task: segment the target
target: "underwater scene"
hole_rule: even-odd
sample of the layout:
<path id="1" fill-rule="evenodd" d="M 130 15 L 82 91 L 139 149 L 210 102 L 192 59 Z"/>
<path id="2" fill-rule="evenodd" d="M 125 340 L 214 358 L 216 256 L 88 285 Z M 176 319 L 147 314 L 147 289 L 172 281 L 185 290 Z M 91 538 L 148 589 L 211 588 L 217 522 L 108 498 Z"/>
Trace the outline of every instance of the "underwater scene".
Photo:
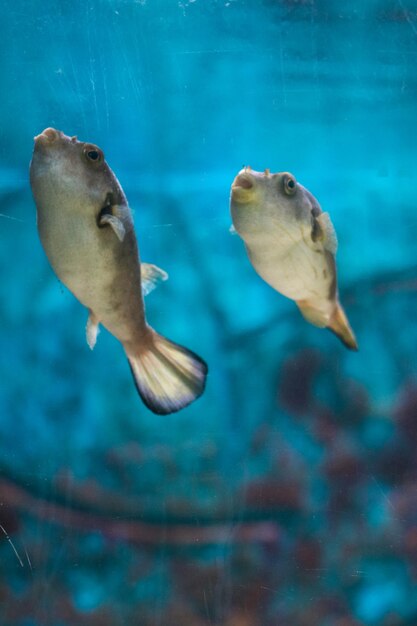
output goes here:
<path id="1" fill-rule="evenodd" d="M 0 139 L 1 368 L 0 403 L 0 626 L 417 626 L 417 71 L 417 4 L 411 0 L 166 0 L 4 0 L 0 44 L 1 108 Z"/>

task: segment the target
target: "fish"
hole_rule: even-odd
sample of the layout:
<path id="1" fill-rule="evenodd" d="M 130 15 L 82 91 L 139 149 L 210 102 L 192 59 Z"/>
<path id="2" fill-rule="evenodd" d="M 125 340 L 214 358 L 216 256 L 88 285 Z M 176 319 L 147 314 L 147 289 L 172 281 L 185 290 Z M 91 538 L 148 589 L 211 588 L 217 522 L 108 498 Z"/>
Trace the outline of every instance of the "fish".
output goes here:
<path id="1" fill-rule="evenodd" d="M 140 263 L 139 251 L 131 211 L 125 194 L 118 180 L 106 161 L 103 151 L 94 144 L 81 141 L 53 128 L 47 128 L 35 137 L 30 169 L 30 182 L 37 212 L 37 226 L 41 243 L 51 266 L 59 279 L 89 311 L 86 332 L 87 345 L 93 350 L 101 323 L 122 345 L 126 354 L 136 387 L 145 405 L 154 413 L 163 415 L 179 411 L 201 396 L 205 388 L 208 368 L 204 360 L 192 351 L 165 338 L 148 325 L 145 313 L 144 296 L 167 278 L 167 273 L 152 264 Z"/>
<path id="2" fill-rule="evenodd" d="M 347 348 L 357 351 L 358 344 L 345 312 L 339 300 L 335 259 L 338 245 L 336 233 L 328 212 L 323 211 L 317 199 L 288 172 L 271 173 L 269 169 L 259 172 L 245 166 L 235 177 L 231 186 L 230 205 L 232 228 L 243 240 L 251 264 L 262 279 L 275 290 L 295 302 L 306 320 L 317 327 L 329 329 L 335 333 Z"/>

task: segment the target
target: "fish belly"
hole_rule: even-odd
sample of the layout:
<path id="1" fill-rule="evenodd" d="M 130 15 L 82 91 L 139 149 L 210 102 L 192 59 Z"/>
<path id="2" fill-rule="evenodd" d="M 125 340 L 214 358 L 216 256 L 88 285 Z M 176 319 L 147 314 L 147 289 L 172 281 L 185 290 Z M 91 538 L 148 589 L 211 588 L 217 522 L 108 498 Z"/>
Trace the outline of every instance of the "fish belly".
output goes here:
<path id="1" fill-rule="evenodd" d="M 324 299 L 328 301 L 333 279 L 325 254 L 314 250 L 305 245 L 297 244 L 282 250 L 270 250 L 266 249 L 250 250 L 251 261 L 259 275 L 273 288 L 288 298 L 295 300 L 317 300 Z"/>
<path id="2" fill-rule="evenodd" d="M 64 225 L 60 223 L 60 229 L 42 228 L 42 221 L 39 219 L 39 230 L 42 243 L 51 265 L 58 277 L 83 305 L 90 309 L 109 331 L 123 342 L 135 332 L 137 334 L 144 324 L 143 304 L 140 286 L 140 273 L 138 257 L 131 259 L 129 254 L 120 254 L 120 245 L 129 245 L 129 241 L 119 242 L 111 229 L 92 229 L 86 225 L 73 224 L 69 221 Z"/>

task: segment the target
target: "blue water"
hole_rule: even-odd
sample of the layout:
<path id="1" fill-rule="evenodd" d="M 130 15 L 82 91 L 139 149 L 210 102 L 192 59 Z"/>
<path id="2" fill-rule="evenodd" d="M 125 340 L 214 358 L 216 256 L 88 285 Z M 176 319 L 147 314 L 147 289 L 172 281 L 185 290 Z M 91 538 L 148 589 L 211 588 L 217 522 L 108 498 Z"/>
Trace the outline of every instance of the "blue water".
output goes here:
<path id="1" fill-rule="evenodd" d="M 417 321 L 417 214 L 416 210 L 417 10 L 412 0 L 281 0 L 123 0 L 7 2 L 3 3 L 0 55 L 1 332 L 0 447 L 0 626 L 188 626 L 415 626 L 417 622 Z M 120 344 L 103 330 L 92 353 L 85 342 L 86 311 L 54 276 L 39 242 L 28 174 L 34 136 L 49 125 L 102 147 L 133 208 L 141 257 L 165 269 L 171 278 L 147 298 L 147 319 L 158 331 L 197 352 L 209 363 L 210 373 L 205 396 L 180 413 L 163 417 L 148 412 L 136 393 Z M 240 239 L 230 234 L 229 189 L 241 166 L 292 172 L 331 215 L 339 237 L 338 268 L 340 293 L 360 345 L 360 353 L 350 353 L 329 333 L 306 324 L 293 304 L 269 288 L 252 270 Z"/>

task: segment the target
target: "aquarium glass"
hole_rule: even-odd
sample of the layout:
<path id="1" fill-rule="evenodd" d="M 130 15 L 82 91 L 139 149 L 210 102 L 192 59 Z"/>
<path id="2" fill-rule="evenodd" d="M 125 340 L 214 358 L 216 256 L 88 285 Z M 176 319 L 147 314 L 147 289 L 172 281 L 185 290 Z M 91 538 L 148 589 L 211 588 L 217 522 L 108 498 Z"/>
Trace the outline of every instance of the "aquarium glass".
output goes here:
<path id="1" fill-rule="evenodd" d="M 0 47 L 0 260 L 1 264 L 0 439 L 0 626 L 417 626 L 417 4 L 411 0 L 60 0 L 4 0 L 2 4 Z M 164 415 L 151 412 L 138 395 L 121 342 L 103 327 L 92 351 L 86 341 L 87 310 L 52 269 L 39 236 L 28 170 L 35 137 L 48 127 L 100 147 L 122 187 L 131 208 L 142 261 L 157 265 L 170 276 L 145 298 L 147 323 L 162 335 L 196 353 L 209 365 L 205 392 L 187 408 Z M 290 172 L 330 216 L 337 236 L 337 293 L 358 341 L 359 351 L 348 350 L 335 334 L 306 321 L 293 301 L 267 284 L 255 270 L 241 237 L 231 231 L 230 194 L 234 178 L 242 171 Z M 318 228 L 312 213 L 312 234 L 332 259 L 327 231 Z M 303 275 L 302 256 L 293 255 L 293 269 Z M 50 236 L 82 236 L 63 227 Z M 273 228 L 265 228 L 265 253 L 271 245 Z M 89 262 L 81 283 L 97 270 L 95 262 Z M 124 259 L 122 255 L 107 260 L 109 272 Z M 74 211 L 78 209 L 78 187 L 74 192 Z M 293 245 L 312 245 L 308 238 Z"/>

